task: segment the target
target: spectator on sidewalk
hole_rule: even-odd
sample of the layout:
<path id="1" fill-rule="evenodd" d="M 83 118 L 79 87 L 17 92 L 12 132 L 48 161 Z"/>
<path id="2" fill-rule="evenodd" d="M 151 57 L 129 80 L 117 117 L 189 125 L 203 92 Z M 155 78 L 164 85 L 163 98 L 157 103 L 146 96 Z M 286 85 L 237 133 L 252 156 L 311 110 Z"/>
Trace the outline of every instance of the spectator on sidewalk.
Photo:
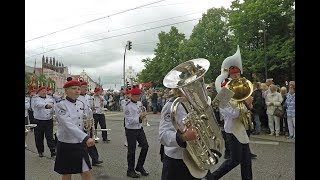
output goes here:
<path id="1" fill-rule="evenodd" d="M 289 85 L 289 93 L 287 94 L 287 98 L 285 104 L 287 111 L 287 117 L 289 133 L 289 139 L 295 139 L 295 86 L 293 85 Z"/>

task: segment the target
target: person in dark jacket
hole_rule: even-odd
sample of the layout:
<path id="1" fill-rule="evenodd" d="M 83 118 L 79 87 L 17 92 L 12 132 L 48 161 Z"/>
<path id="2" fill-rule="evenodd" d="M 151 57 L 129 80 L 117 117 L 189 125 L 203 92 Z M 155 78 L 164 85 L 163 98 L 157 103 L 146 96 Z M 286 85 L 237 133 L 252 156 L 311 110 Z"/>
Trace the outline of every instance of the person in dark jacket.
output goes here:
<path id="1" fill-rule="evenodd" d="M 264 110 L 264 105 L 265 103 L 262 95 L 262 91 L 260 88 L 260 83 L 258 82 L 253 82 L 254 90 L 251 96 L 253 97 L 253 103 L 252 101 L 253 106 L 252 113 L 253 113 L 253 117 L 255 125 L 254 128 L 254 132 L 252 132 L 252 134 L 257 135 L 261 133 L 261 125 L 260 116 L 263 114 Z"/>

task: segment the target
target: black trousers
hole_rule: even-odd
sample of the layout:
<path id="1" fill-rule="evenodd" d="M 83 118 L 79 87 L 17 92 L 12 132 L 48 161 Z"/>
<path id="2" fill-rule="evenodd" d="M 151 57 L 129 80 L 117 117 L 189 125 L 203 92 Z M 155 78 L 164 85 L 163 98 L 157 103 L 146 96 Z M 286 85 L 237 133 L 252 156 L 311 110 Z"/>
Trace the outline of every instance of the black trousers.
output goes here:
<path id="1" fill-rule="evenodd" d="M 252 174 L 252 164 L 251 160 L 249 144 L 241 144 L 234 135 L 230 133 L 226 133 L 226 135 L 230 148 L 231 158 L 223 162 L 219 168 L 212 173 L 208 175 L 207 179 L 210 180 L 214 180 L 219 179 L 222 177 L 234 168 L 240 164 L 241 166 L 241 174 L 242 180 L 251 180 L 253 179 Z"/>
<path id="2" fill-rule="evenodd" d="M 93 117 L 95 122 L 94 126 L 96 130 L 97 128 L 98 122 L 101 128 L 102 129 L 106 129 L 106 124 L 105 115 L 103 114 L 93 114 Z M 107 140 L 107 131 L 102 131 L 102 137 L 104 141 Z"/>
<path id="3" fill-rule="evenodd" d="M 36 123 L 34 118 L 33 111 L 32 110 L 28 110 L 28 113 L 30 124 L 35 124 Z"/>
<path id="4" fill-rule="evenodd" d="M 43 153 L 44 151 L 44 136 L 45 136 L 47 143 L 48 148 L 49 148 L 51 153 L 54 152 L 55 152 L 55 142 L 53 136 L 53 121 L 52 119 L 48 120 L 42 120 L 34 119 L 37 125 L 34 130 L 34 134 L 36 146 L 38 153 Z"/>
<path id="5" fill-rule="evenodd" d="M 198 180 L 198 179 L 193 177 L 190 173 L 187 167 L 183 161 L 182 159 L 175 159 L 171 158 L 164 154 L 163 163 L 163 167 L 162 171 L 161 180 L 176 180 L 180 179 L 185 180 Z"/>
<path id="6" fill-rule="evenodd" d="M 148 150 L 149 146 L 142 126 L 141 129 L 129 129 L 125 128 L 125 130 L 128 146 L 127 158 L 128 166 L 128 171 L 130 171 L 134 170 L 135 164 L 135 158 L 136 144 L 137 140 L 141 147 L 141 149 L 136 167 L 136 168 L 140 168 L 144 165 Z"/>
<path id="7" fill-rule="evenodd" d="M 225 155 L 226 156 L 230 156 L 230 149 L 228 141 L 227 143 L 228 140 L 226 136 L 226 132 L 224 131 L 222 131 L 222 134 L 225 141 L 225 153 L 224 151 Z"/>

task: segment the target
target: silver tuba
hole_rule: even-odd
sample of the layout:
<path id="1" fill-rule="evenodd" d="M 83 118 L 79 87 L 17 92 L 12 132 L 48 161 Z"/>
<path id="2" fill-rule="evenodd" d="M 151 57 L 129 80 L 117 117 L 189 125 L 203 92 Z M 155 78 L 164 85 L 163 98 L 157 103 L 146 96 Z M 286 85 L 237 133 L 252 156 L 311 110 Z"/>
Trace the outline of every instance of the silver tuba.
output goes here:
<path id="1" fill-rule="evenodd" d="M 208 105 L 208 97 L 206 88 L 204 82 L 204 76 L 210 66 L 210 61 L 200 58 L 187 61 L 177 66 L 166 75 L 163 81 L 164 86 L 168 88 L 178 88 L 186 97 L 179 97 L 175 99 L 171 107 L 171 115 L 172 123 L 177 131 L 179 127 L 175 119 L 176 110 L 179 104 L 182 103 L 186 106 L 188 113 L 183 122 L 187 127 L 192 126 L 197 130 L 198 135 L 198 139 L 186 142 L 187 146 L 183 154 L 183 160 L 193 177 L 198 178 L 203 178 L 207 173 L 218 161 L 224 151 L 224 140 L 213 111 L 212 107 Z"/>

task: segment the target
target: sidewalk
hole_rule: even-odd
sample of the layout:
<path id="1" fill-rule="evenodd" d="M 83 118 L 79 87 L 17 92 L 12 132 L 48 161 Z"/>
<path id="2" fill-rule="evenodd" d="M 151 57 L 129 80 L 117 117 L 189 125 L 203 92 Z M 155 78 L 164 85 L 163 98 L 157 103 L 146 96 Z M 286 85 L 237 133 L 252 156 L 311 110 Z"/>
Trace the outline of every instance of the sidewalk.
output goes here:
<path id="1" fill-rule="evenodd" d="M 287 140 L 287 136 L 281 135 L 277 137 L 274 135 L 272 136 L 264 132 L 262 132 L 258 135 L 252 135 L 251 133 L 250 138 L 263 139 L 263 140 L 276 141 L 281 142 L 294 143 L 295 141 L 296 140 L 288 139 Z"/>

